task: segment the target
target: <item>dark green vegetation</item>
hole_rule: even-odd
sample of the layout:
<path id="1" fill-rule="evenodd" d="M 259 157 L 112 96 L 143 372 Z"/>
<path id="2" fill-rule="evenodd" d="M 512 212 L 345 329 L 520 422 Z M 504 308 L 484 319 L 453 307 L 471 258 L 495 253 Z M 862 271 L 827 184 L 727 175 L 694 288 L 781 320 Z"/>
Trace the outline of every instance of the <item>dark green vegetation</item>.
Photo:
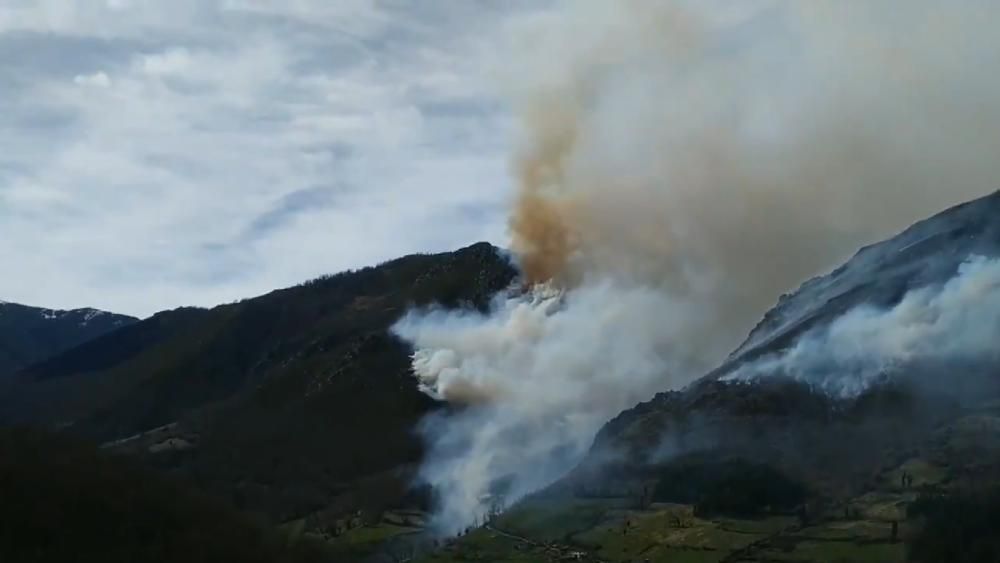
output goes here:
<path id="1" fill-rule="evenodd" d="M 30 365 L 65 351 L 87 341 L 135 322 L 135 318 L 87 309 L 68 311 L 59 311 L 0 302 L 0 380 Z"/>
<path id="2" fill-rule="evenodd" d="M 63 563 L 73 561 L 180 563 L 236 561 L 243 563 L 328 561 L 322 544 L 293 543 L 217 501 L 144 470 L 134 462 L 118 459 L 73 439 L 28 429 L 0 429 L 0 535 L 0 560 L 9 563 Z"/>
<path id="3" fill-rule="evenodd" d="M 874 420 L 867 410 L 832 404 L 821 435 L 813 425 L 784 425 L 779 414 L 770 413 L 768 448 L 739 448 L 751 435 L 740 428 L 768 417 L 756 402 L 752 409 L 738 399 L 755 395 L 747 386 L 711 386 L 727 408 L 715 410 L 715 422 L 701 412 L 698 425 L 674 426 L 663 458 L 636 464 L 633 456 L 586 466 L 546 491 L 524 501 L 489 524 L 420 559 L 427 563 L 448 563 L 460 561 L 533 562 L 558 561 L 748 563 L 776 562 L 875 563 L 909 562 L 994 562 L 1000 560 L 1000 403 L 988 400 L 941 414 L 936 422 L 907 433 L 905 410 L 892 410 Z M 859 472 L 843 472 L 843 464 L 826 469 L 808 460 L 830 458 L 850 448 L 858 448 L 860 463 L 849 465 Z M 857 405 L 888 401 L 875 396 L 857 401 Z M 686 439 L 695 453 L 677 453 Z M 867 432 L 845 434 L 852 425 Z M 704 433 L 711 425 L 726 432 Z M 880 437 L 883 430 L 889 437 L 884 444 Z M 894 428 L 885 417 L 901 423 Z M 880 455 L 869 454 L 877 444 Z"/>
<path id="4" fill-rule="evenodd" d="M 973 563 L 991 563 L 1000 561 L 1000 488 L 995 488 L 977 493 L 967 492 L 952 497 L 933 495 L 921 497 L 910 508 L 910 513 L 924 522 L 912 540 L 910 550 L 914 561 L 957 561 Z"/>
<path id="5" fill-rule="evenodd" d="M 94 340 L 23 371 L 0 391 L 0 420 L 55 428 L 105 445 L 108 451 L 126 454 L 141 463 L 271 524 L 298 521 L 306 523 L 308 532 L 329 534 L 378 520 L 385 507 L 422 507 L 425 499 L 408 489 L 414 465 L 420 458 L 423 446 L 413 431 L 419 420 L 438 405 L 416 389 L 408 367 L 410 350 L 387 331 L 411 306 L 486 306 L 494 293 L 512 283 L 515 273 L 507 260 L 488 244 L 478 244 L 452 253 L 409 256 L 370 268 L 322 278 L 300 286 L 208 310 L 188 308 L 165 312 Z"/>
<path id="6" fill-rule="evenodd" d="M 750 517 L 764 515 L 770 512 L 787 513 L 802 504 L 806 500 L 807 491 L 805 486 L 768 465 L 740 459 L 712 460 L 695 457 L 671 462 L 660 473 L 652 495 L 653 501 L 693 505 L 695 515 L 729 515 Z"/>

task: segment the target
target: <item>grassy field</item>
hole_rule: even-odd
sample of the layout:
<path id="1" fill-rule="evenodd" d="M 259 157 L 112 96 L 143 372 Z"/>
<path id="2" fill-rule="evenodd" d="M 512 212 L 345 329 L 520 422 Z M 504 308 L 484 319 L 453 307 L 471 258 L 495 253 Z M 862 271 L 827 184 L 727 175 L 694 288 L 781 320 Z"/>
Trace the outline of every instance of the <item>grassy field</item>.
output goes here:
<path id="1" fill-rule="evenodd" d="M 444 549 L 418 560 L 424 563 L 441 563 L 457 561 L 563 561 L 567 560 L 616 562 L 633 561 L 676 561 L 682 563 L 712 563 L 721 561 L 734 552 L 786 529 L 796 521 L 792 518 L 776 517 L 758 520 L 719 519 L 713 520 L 694 518 L 690 505 L 655 505 L 645 510 L 627 509 L 627 499 L 576 500 L 567 502 L 562 500 L 532 500 L 512 510 L 489 527 L 477 530 L 448 544 Z"/>
<path id="2" fill-rule="evenodd" d="M 978 414 L 957 420 L 934 437 L 925 448 L 893 457 L 856 493 L 836 498 L 826 497 L 810 514 L 766 512 L 758 517 L 697 514 L 694 505 L 654 502 L 639 510 L 635 498 L 594 498 L 540 494 L 524 500 L 485 526 L 454 539 L 435 543 L 420 532 L 427 515 L 411 511 L 386 512 L 376 521 L 330 536 L 308 529 L 304 520 L 287 523 L 282 529 L 291 542 L 324 541 L 338 561 L 410 561 L 417 563 L 489 562 L 494 563 L 538 563 L 562 561 L 617 563 L 746 563 L 787 562 L 844 563 L 848 562 L 901 563 L 907 560 L 907 542 L 918 533 L 921 521 L 910 515 L 910 507 L 923 496 L 946 496 L 969 489 L 965 459 L 981 460 L 990 447 L 1000 453 L 1000 416 Z M 394 544 L 405 546 L 392 555 L 386 546 Z M 406 543 L 414 541 L 422 547 L 408 551 Z M 904 483 L 904 474 L 913 479 Z"/>
<path id="3" fill-rule="evenodd" d="M 463 561 L 528 562 L 582 561 L 616 563 L 632 562 L 713 563 L 813 562 L 818 563 L 900 563 L 907 560 L 907 541 L 919 527 L 907 510 L 921 495 L 947 495 L 968 486 L 955 476 L 961 472 L 948 464 L 960 449 L 981 448 L 995 440 L 1000 446 L 1000 417 L 981 414 L 957 421 L 926 448 L 882 469 L 865 489 L 852 496 L 832 500 L 805 522 L 797 515 L 774 515 L 760 518 L 696 517 L 691 505 L 654 503 L 644 510 L 634 509 L 634 499 L 533 498 L 520 504 L 486 527 L 447 543 L 443 548 L 417 561 L 424 563 L 449 563 Z M 904 485 L 903 474 L 911 476 L 913 482 Z"/>
<path id="4" fill-rule="evenodd" d="M 557 561 L 572 560 L 622 563 L 636 561 L 687 563 L 786 561 L 842 562 L 847 561 L 891 563 L 904 560 L 904 543 L 891 539 L 891 522 L 867 514 L 880 514 L 882 505 L 895 499 L 871 496 L 854 500 L 860 509 L 859 518 L 829 521 L 802 529 L 797 518 L 786 516 L 751 519 L 722 518 L 706 519 L 693 517 L 691 507 L 682 505 L 656 505 L 646 510 L 621 509 L 622 501 L 575 501 L 569 505 L 536 501 L 515 510 L 497 522 L 493 529 L 479 529 L 455 541 L 444 549 L 420 560 L 425 563 L 444 563 L 462 561 Z"/>
<path id="5" fill-rule="evenodd" d="M 290 544 L 303 543 L 315 544 L 320 543 L 326 547 L 325 551 L 334 561 L 357 562 L 367 560 L 378 553 L 393 539 L 421 532 L 419 528 L 401 526 L 384 521 L 371 525 L 360 526 L 336 536 L 329 536 L 306 530 L 305 520 L 300 519 L 283 525 L 281 529 Z"/>

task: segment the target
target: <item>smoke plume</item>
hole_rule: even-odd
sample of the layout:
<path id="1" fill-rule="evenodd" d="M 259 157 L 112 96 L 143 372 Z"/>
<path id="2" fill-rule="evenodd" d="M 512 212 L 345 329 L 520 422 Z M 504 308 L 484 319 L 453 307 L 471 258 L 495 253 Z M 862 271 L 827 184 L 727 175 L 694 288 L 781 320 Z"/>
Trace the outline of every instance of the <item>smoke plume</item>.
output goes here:
<path id="1" fill-rule="evenodd" d="M 431 450 L 421 476 L 441 494 L 440 524 L 452 532 L 475 520 L 493 502 L 506 503 L 559 477 L 581 458 L 600 425 L 623 409 L 659 391 L 684 385 L 724 359 L 781 293 L 838 262 L 862 244 L 876 240 L 946 206 L 991 191 L 1000 170 L 1000 81 L 992 71 L 1000 60 L 1000 41 L 993 27 L 1000 5 L 989 0 L 848 2 L 572 0 L 511 26 L 508 70 L 502 81 L 520 122 L 512 172 L 519 190 L 510 218 L 511 246 L 530 289 L 500 297 L 490 313 L 417 311 L 400 322 L 396 331 L 415 345 L 414 371 L 429 394 L 466 406 L 460 413 L 428 422 L 423 429 Z"/>
<path id="2" fill-rule="evenodd" d="M 951 367 L 937 373 L 951 373 L 957 369 L 974 369 L 998 365 L 1000 357 L 996 344 L 1000 339 L 1000 260 L 974 257 L 961 265 L 957 274 L 945 283 L 911 290 L 893 307 L 885 309 L 864 305 L 852 309 L 826 326 L 808 331 L 788 349 L 740 366 L 726 378 L 733 380 L 752 380 L 760 377 L 783 376 L 801 380 L 838 397 L 854 397 L 887 378 L 933 366 Z"/>

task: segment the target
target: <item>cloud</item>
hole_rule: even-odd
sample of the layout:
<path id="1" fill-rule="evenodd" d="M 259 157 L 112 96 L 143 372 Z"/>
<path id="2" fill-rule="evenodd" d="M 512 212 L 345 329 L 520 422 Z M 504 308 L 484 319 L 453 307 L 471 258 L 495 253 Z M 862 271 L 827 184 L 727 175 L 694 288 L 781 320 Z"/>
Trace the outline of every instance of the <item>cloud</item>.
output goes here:
<path id="1" fill-rule="evenodd" d="M 294 191 L 279 198 L 275 206 L 256 217 L 250 224 L 246 233 L 249 238 L 255 238 L 265 236 L 275 230 L 285 227 L 299 215 L 315 211 L 320 211 L 331 206 L 335 201 L 336 189 L 329 187 L 318 187 Z"/>
<path id="2" fill-rule="evenodd" d="M 83 86 L 91 86 L 103 88 L 111 87 L 111 81 L 107 74 L 101 71 L 95 73 L 75 76 L 73 80 L 75 84 Z"/>
<path id="3" fill-rule="evenodd" d="M 0 91 L 6 104 L 0 122 L 0 255 L 9 273 L 0 283 L 4 299 L 57 307 L 92 306 L 141 315 L 182 304 L 211 305 L 261 293 L 330 272 L 365 265 L 410 252 L 447 250 L 476 240 L 504 241 L 504 209 L 510 193 L 507 167 L 510 118 L 494 93 L 491 56 L 504 21 L 527 9 L 531 2 L 443 2 L 419 8 L 400 3 L 236 0 L 181 0 L 177 2 L 13 0 L 0 6 Z"/>

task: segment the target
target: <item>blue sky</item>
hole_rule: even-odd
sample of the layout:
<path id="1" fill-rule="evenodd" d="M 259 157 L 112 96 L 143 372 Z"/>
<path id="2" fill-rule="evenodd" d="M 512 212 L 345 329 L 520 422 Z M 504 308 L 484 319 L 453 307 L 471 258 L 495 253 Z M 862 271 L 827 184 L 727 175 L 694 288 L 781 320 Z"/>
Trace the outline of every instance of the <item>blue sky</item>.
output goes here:
<path id="1" fill-rule="evenodd" d="M 61 308 L 91 306 L 139 315 L 181 305 L 212 305 L 258 294 L 329 272 L 371 264 L 410 252 L 447 250 L 480 240 L 504 243 L 505 210 L 512 191 L 508 170 L 512 121 L 495 84 L 505 24 L 539 5 L 530 1 L 446 0 L 431 2 L 352 0 L 5 0 L 0 6 L 0 257 L 6 274 L 0 278 L 0 299 Z"/>

